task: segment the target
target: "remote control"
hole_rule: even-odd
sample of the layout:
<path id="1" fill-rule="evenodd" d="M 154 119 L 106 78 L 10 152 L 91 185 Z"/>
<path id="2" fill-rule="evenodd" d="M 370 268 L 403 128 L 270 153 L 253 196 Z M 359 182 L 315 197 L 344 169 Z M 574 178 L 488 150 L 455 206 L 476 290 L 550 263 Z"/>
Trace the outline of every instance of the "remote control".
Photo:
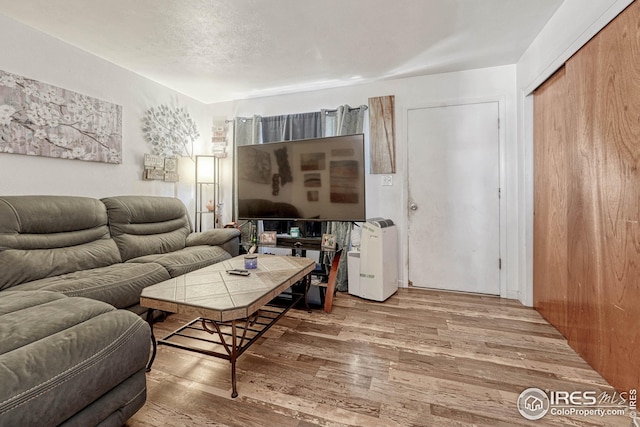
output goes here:
<path id="1" fill-rule="evenodd" d="M 228 274 L 245 276 L 249 276 L 250 274 L 251 273 L 246 270 L 241 270 L 235 269 L 237 270 L 227 270 L 227 272 Z"/>

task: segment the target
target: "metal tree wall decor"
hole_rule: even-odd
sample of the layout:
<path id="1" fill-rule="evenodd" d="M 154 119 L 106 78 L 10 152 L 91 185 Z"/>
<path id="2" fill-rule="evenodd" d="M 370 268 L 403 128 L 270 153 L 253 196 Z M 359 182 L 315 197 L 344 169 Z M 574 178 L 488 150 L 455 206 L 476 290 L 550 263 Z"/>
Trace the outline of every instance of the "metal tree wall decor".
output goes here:
<path id="1" fill-rule="evenodd" d="M 31 79 L 0 70 L 0 152 L 112 163 L 122 163 L 122 107 L 114 104 Z"/>
<path id="2" fill-rule="evenodd" d="M 146 111 L 143 120 L 143 130 L 145 137 L 152 147 L 152 154 L 167 157 L 192 157 L 193 153 L 193 142 L 200 136 L 195 123 L 191 118 L 187 111 L 183 108 L 172 109 L 164 105 L 161 105 L 155 108 L 153 107 Z"/>

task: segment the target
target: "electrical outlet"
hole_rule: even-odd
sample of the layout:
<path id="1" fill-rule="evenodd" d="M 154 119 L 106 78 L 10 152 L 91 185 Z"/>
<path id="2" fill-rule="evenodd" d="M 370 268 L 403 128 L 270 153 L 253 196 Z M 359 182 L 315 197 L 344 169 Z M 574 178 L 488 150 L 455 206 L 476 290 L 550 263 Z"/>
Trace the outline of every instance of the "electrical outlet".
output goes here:
<path id="1" fill-rule="evenodd" d="M 383 175 L 382 178 L 382 186 L 392 186 L 393 184 L 393 176 L 391 175 Z"/>

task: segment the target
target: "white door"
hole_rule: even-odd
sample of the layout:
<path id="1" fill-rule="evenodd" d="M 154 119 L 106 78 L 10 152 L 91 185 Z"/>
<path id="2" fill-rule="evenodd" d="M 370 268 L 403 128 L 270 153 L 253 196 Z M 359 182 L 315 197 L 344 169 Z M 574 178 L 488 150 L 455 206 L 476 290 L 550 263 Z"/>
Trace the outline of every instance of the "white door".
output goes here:
<path id="1" fill-rule="evenodd" d="M 408 241 L 409 278 L 415 286 L 496 295 L 500 293 L 499 248 L 500 237 L 499 178 L 499 102 L 481 103 L 414 109 L 408 111 L 408 164 L 409 196 Z"/>

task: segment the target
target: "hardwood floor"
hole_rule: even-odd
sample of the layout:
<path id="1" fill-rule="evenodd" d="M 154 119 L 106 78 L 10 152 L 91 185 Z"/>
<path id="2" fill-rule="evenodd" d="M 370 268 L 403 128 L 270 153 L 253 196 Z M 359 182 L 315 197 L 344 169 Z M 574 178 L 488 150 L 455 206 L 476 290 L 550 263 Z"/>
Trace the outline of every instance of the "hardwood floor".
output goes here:
<path id="1" fill-rule="evenodd" d="M 227 361 L 160 345 L 152 371 L 147 375 L 148 395 L 146 405 L 125 425 L 129 427 L 154 426 L 280 426 L 284 427 L 341 426 L 393 427 L 398 426 L 629 426 L 631 420 L 626 416 L 565 417 L 548 414 L 540 421 L 527 421 L 518 412 L 516 404 L 519 393 L 530 386 L 546 390 L 614 392 L 612 388 L 567 345 L 566 340 L 535 311 L 512 300 L 411 288 L 401 289 L 385 303 L 370 302 L 341 292 L 334 299 L 333 312 L 292 310 L 240 357 L 237 365 L 239 397 L 231 399 L 230 365 Z M 163 336 L 190 320 L 173 315 L 156 326 L 157 336 Z"/>

